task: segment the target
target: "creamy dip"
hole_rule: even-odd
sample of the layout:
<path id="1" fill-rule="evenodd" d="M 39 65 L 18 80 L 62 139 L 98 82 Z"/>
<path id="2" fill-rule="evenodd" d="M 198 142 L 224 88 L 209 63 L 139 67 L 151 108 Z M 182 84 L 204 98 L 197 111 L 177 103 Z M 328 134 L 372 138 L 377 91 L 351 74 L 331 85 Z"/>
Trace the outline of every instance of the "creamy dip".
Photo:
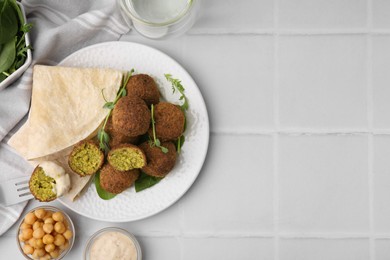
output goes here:
<path id="1" fill-rule="evenodd" d="M 42 162 L 39 166 L 43 169 L 44 173 L 55 180 L 56 184 L 53 184 L 53 191 L 57 194 L 57 198 L 63 195 L 69 190 L 71 185 L 69 176 L 62 167 L 53 162 L 47 161 L 46 162 Z"/>
<path id="2" fill-rule="evenodd" d="M 93 260 L 137 260 L 137 251 L 135 246 L 132 240 L 127 236 L 119 232 L 113 231 L 109 231 L 111 232 L 106 232 L 97 237 L 93 243 L 90 250 L 90 259 Z"/>

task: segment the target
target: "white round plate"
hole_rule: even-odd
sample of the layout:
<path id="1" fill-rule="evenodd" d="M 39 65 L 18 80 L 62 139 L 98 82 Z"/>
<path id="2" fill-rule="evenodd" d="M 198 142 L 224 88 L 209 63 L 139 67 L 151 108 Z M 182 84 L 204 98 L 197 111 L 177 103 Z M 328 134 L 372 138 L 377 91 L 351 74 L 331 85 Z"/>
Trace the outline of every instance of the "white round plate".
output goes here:
<path id="1" fill-rule="evenodd" d="M 63 60 L 59 65 L 74 67 L 95 67 L 119 69 L 129 71 L 134 68 L 136 73 L 145 73 L 151 75 L 156 81 L 164 98 L 168 101 L 181 105 L 177 91 L 173 95 L 171 84 L 165 79 L 164 74 L 170 74 L 175 78 L 180 79 L 185 89 L 185 93 L 189 101 L 189 109 L 186 114 L 187 118 L 187 126 L 185 134 L 185 142 L 174 168 L 164 179 L 154 186 L 136 194 L 134 186 L 110 200 L 104 200 L 99 197 L 93 183 L 88 188 L 85 194 L 73 202 L 63 198 L 58 200 L 72 210 L 84 216 L 98 220 L 112 222 L 127 222 L 142 219 L 157 214 L 177 201 L 190 187 L 197 177 L 202 167 L 207 153 L 209 138 L 209 122 L 206 107 L 202 96 L 197 86 L 189 74 L 175 61 L 164 53 L 144 45 L 127 42 L 107 42 L 84 48 L 72 54 Z"/>

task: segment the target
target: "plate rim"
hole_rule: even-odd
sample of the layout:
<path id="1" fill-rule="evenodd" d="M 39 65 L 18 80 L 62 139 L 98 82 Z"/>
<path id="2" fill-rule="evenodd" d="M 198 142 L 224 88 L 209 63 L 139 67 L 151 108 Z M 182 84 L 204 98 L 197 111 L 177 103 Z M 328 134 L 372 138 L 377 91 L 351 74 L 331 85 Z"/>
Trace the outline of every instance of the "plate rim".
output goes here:
<path id="1" fill-rule="evenodd" d="M 156 52 L 165 58 L 170 60 L 182 69 L 183 73 L 191 82 L 191 84 L 195 86 L 194 90 L 196 91 L 200 98 L 202 102 L 201 103 L 205 110 L 205 127 L 206 137 L 204 141 L 205 142 L 204 151 L 202 151 L 202 155 L 199 165 L 196 170 L 196 174 L 194 174 L 192 179 L 190 179 L 189 184 L 177 197 L 169 203 L 163 207 L 149 214 L 144 214 L 140 216 L 129 219 L 124 219 L 116 220 L 101 218 L 89 215 L 88 215 L 73 208 L 65 201 L 61 198 L 57 198 L 59 202 L 66 207 L 76 213 L 87 218 L 99 221 L 103 221 L 113 223 L 123 223 L 136 221 L 148 218 L 158 214 L 175 204 L 178 200 L 182 198 L 193 185 L 203 168 L 208 152 L 209 148 L 210 132 L 210 125 L 208 112 L 207 107 L 202 94 L 198 86 L 192 77 L 182 65 L 174 59 L 165 53 L 160 50 L 150 46 L 143 44 L 131 42 L 117 41 L 108 41 L 87 46 L 72 53 L 67 56 L 58 63 L 57 66 L 61 66 L 65 63 L 70 59 L 78 55 L 83 52 L 87 51 L 91 49 L 98 48 L 111 45 L 127 45 L 127 47 L 136 46 L 147 49 L 147 50 Z M 89 185 L 92 185 L 93 179 L 92 177 Z"/>

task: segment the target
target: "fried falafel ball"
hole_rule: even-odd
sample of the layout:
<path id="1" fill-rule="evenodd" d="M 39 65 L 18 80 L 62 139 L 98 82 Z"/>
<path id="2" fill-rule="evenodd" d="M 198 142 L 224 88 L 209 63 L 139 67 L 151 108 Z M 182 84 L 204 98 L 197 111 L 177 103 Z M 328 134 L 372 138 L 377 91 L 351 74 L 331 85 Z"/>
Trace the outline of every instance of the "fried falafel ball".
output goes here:
<path id="1" fill-rule="evenodd" d="M 82 141 L 75 145 L 72 151 L 69 156 L 68 160 L 68 164 L 71 169 L 82 177 L 87 175 L 91 175 L 95 173 L 102 167 L 104 160 L 104 154 L 99 148 L 93 141 L 89 140 L 90 141 Z"/>
<path id="2" fill-rule="evenodd" d="M 125 135 L 133 137 L 138 136 L 145 134 L 148 130 L 150 123 L 150 110 L 146 104 L 141 98 L 133 96 L 126 96 L 119 99 L 112 111 L 112 117 L 113 129 L 117 132 L 121 133 Z"/>
<path id="3" fill-rule="evenodd" d="M 115 194 L 119 194 L 128 188 L 132 186 L 139 176 L 140 173 L 138 169 L 134 169 L 129 171 L 118 171 L 113 168 L 110 164 L 105 164 L 102 168 L 100 172 L 100 183 L 102 188 L 108 192 Z"/>
<path id="4" fill-rule="evenodd" d="M 148 106 L 152 104 L 156 104 L 158 103 L 160 98 L 160 94 L 157 85 L 154 80 L 153 78 L 146 74 L 136 74 L 138 75 L 133 75 L 129 80 L 126 86 L 127 94 L 129 96 L 135 96 L 139 97 L 145 101 Z"/>
<path id="5" fill-rule="evenodd" d="M 116 131 L 113 127 L 112 121 L 112 117 L 109 117 L 108 121 L 107 122 L 105 130 L 109 135 L 110 137 L 109 146 L 112 147 L 116 146 L 123 143 L 137 144 L 140 138 L 140 136 L 130 136 L 123 134 L 120 132 Z"/>
<path id="6" fill-rule="evenodd" d="M 29 185 L 30 190 L 32 195 L 38 200 L 42 202 L 48 202 L 56 199 L 57 195 L 54 191 L 55 183 L 55 179 L 45 174 L 43 168 L 38 165 L 34 170 L 30 178 Z"/>
<path id="7" fill-rule="evenodd" d="M 157 138 L 161 141 L 170 141 L 175 140 L 181 136 L 184 130 L 185 120 L 185 116 L 182 110 L 177 106 L 171 103 L 165 102 L 159 102 L 154 108 L 155 130 Z M 153 131 L 151 127 L 148 132 L 152 137 Z"/>
<path id="8" fill-rule="evenodd" d="M 107 159 L 110 165 L 117 170 L 122 171 L 128 171 L 137 168 L 141 168 L 146 165 L 146 157 L 143 151 L 138 147 L 134 145 L 130 144 L 121 144 L 114 147 L 109 151 Z"/>
<path id="9" fill-rule="evenodd" d="M 164 142 L 160 145 L 168 149 L 168 153 L 163 153 L 159 147 L 154 146 L 150 146 L 149 142 L 147 141 L 138 146 L 144 151 L 147 159 L 147 164 L 142 169 L 143 172 L 149 175 L 157 177 L 165 177 L 173 168 L 175 166 L 177 154 L 175 145 L 171 142 Z"/>

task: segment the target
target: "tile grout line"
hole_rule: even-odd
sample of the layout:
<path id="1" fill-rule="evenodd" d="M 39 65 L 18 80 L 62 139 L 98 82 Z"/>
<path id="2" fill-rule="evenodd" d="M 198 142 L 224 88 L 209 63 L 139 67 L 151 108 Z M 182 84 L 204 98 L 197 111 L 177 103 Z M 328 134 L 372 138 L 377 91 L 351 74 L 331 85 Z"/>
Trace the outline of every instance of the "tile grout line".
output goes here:
<path id="1" fill-rule="evenodd" d="M 279 170 L 278 166 L 279 162 L 279 134 L 278 134 L 280 126 L 279 105 L 280 100 L 279 99 L 279 30 L 278 32 L 279 24 L 279 0 L 274 0 L 274 29 L 273 33 L 274 43 L 274 62 L 273 66 L 274 70 L 273 75 L 274 83 L 273 81 L 274 90 L 273 95 L 274 121 L 275 127 L 277 131 L 273 135 L 273 203 L 274 223 L 274 260 L 279 260 L 280 256 L 279 251 L 280 251 L 279 222 Z"/>
<path id="2" fill-rule="evenodd" d="M 367 85 L 367 110 L 368 128 L 371 133 L 373 129 L 373 92 L 372 69 L 372 36 L 371 32 L 372 28 L 372 0 L 367 0 L 367 26 L 368 32 L 366 36 L 367 50 L 367 54 L 366 58 L 367 64 L 367 77 L 366 81 Z M 368 134 L 368 184 L 369 206 L 369 248 L 370 260 L 376 260 L 375 250 L 374 227 L 374 181 L 373 164 L 374 160 L 373 141 L 373 134 Z"/>

